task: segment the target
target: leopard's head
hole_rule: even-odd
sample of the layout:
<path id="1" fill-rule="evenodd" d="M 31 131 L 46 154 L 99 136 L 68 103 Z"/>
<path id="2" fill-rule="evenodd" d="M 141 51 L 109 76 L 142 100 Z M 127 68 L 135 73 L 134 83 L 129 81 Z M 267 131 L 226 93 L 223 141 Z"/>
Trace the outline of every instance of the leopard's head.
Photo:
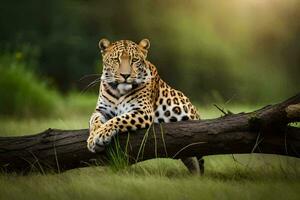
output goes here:
<path id="1" fill-rule="evenodd" d="M 102 81 L 106 82 L 113 87 L 119 89 L 121 93 L 125 93 L 135 87 L 146 82 L 151 77 L 150 70 L 147 64 L 146 57 L 147 59 L 147 53 L 150 46 L 150 43 L 148 39 L 143 39 L 137 44 L 134 42 L 127 40 L 122 40 L 111 43 L 108 39 L 101 39 L 99 42 L 99 47 L 101 51 L 103 60 L 103 70 L 101 78 L 101 82 Z"/>

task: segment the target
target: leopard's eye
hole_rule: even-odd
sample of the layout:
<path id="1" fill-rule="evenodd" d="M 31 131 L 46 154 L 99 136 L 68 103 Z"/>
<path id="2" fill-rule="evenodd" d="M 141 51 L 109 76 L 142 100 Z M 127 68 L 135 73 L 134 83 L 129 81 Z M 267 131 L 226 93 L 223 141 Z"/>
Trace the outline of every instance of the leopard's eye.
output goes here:
<path id="1" fill-rule="evenodd" d="M 132 62 L 138 62 L 139 60 L 139 58 L 132 58 Z"/>
<path id="2" fill-rule="evenodd" d="M 119 58 L 117 57 L 111 59 L 115 62 L 119 62 Z"/>

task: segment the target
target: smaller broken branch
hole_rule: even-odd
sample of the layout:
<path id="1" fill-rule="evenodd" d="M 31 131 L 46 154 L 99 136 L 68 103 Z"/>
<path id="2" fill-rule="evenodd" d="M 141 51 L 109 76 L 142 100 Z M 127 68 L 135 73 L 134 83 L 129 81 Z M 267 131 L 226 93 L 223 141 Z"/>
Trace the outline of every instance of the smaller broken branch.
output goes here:
<path id="1" fill-rule="evenodd" d="M 227 112 L 223 109 L 225 108 L 222 108 L 216 104 L 213 104 L 216 108 L 226 116 L 234 114 L 235 113 L 233 113 L 229 110 L 227 110 Z"/>

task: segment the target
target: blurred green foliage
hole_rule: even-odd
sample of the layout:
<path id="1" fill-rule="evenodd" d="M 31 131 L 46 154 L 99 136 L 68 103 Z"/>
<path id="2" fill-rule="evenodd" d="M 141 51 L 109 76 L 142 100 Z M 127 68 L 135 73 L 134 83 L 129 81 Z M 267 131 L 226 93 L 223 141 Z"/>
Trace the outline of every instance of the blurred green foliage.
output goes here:
<path id="1" fill-rule="evenodd" d="M 25 1 L 3 0 L 0 4 L 0 54 L 10 51 L 20 51 L 26 46 L 33 51 L 27 51 L 27 58 L 34 60 L 25 67 L 32 68 L 40 74 L 50 80 L 50 84 L 64 92 L 76 88 L 83 88 L 77 81 L 84 75 L 101 71 L 99 51 L 97 45 L 100 38 L 105 37 L 112 40 L 127 39 L 138 41 L 143 38 L 149 38 L 151 42 L 149 58 L 157 67 L 162 78 L 166 80 L 170 85 L 182 90 L 195 101 L 202 103 L 222 102 L 231 101 L 241 103 L 260 103 L 277 101 L 299 91 L 300 87 L 300 22 L 300 0 L 249 0 L 207 1 L 189 0 L 185 1 L 163 0 L 124 1 L 82 0 L 57 0 L 47 1 L 29 0 Z"/>
<path id="2" fill-rule="evenodd" d="M 31 116 L 41 116 L 48 117 L 52 115 L 56 111 L 60 104 L 61 99 L 57 92 L 53 90 L 48 88 L 45 80 L 40 80 L 33 72 L 26 68 L 26 64 L 22 60 L 23 54 L 20 52 L 16 52 L 18 53 L 12 54 L 0 55 L 0 86 L 0 105 L 1 115 L 13 115 L 18 117 Z"/>

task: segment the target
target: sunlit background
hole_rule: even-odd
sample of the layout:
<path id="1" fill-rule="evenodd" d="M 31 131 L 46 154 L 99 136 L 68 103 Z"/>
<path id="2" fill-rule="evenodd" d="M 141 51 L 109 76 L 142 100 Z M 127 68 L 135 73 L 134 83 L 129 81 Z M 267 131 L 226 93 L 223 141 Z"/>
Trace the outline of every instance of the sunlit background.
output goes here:
<path id="1" fill-rule="evenodd" d="M 104 37 L 112 40 L 128 39 L 138 42 L 144 38 L 150 38 L 151 46 L 148 55 L 150 61 L 156 65 L 162 78 L 172 86 L 183 91 L 198 108 L 202 119 L 219 117 L 224 114 L 213 105 L 215 104 L 221 109 L 234 113 L 252 111 L 266 105 L 284 100 L 300 91 L 300 0 L 134 0 L 0 0 L 0 137 L 36 134 L 49 128 L 66 129 L 80 129 L 87 128 L 90 115 L 94 111 L 98 93 L 99 82 L 91 83 L 98 78 L 101 71 L 101 57 L 98 47 L 98 40 Z M 124 169 L 120 164 L 113 164 L 108 167 L 94 167 L 80 168 L 57 174 L 45 173 L 38 160 L 32 164 L 32 172 L 38 170 L 44 172 L 18 175 L 13 173 L 5 174 L 7 165 L 0 166 L 0 199 L 140 199 L 299 199 L 300 177 L 300 159 L 285 156 L 252 154 L 205 156 L 205 175 L 200 177 L 191 175 L 179 160 L 167 159 L 155 159 L 140 163 Z M 252 150 L 260 149 L 260 144 L 263 139 L 259 133 Z M 61 157 L 56 157 L 57 166 L 59 171 Z M 54 153 L 59 148 L 53 143 Z M 36 158 L 33 152 L 29 152 Z"/>
<path id="2" fill-rule="evenodd" d="M 0 114 L 5 115 L 23 115 L 39 114 L 56 110 L 58 103 L 73 94 L 72 98 L 88 96 L 92 103 L 96 101 L 98 83 L 94 87 L 85 88 L 97 77 L 90 74 L 101 73 L 101 57 L 97 46 L 99 39 L 105 37 L 111 40 L 129 39 L 137 42 L 143 38 L 149 38 L 151 42 L 149 60 L 156 65 L 162 78 L 172 86 L 184 91 L 199 107 L 219 103 L 262 105 L 276 102 L 300 91 L 300 0 L 243 0 L 209 1 L 187 0 L 183 1 L 165 0 L 122 1 L 76 0 L 54 0 L 50 1 L 30 0 L 23 1 L 9 0 L 2 0 L 0 4 L 0 87 Z"/>

